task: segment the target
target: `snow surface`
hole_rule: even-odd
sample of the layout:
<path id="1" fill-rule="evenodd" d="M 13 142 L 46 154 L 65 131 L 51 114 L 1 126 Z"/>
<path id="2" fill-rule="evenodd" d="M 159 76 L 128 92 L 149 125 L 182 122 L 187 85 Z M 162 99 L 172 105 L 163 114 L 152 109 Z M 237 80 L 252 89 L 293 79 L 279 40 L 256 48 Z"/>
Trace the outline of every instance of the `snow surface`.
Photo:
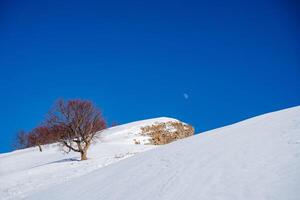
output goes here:
<path id="1" fill-rule="evenodd" d="M 163 117 L 135 122 L 110 128 L 102 132 L 98 142 L 92 145 L 88 154 L 89 160 L 82 162 L 78 161 L 80 157 L 78 153 L 63 154 L 57 144 L 43 146 L 43 153 L 39 152 L 38 148 L 31 148 L 15 151 L 10 153 L 0 154 L 0 199 L 9 200 L 22 199 L 38 191 L 49 187 L 55 185 L 69 181 L 76 177 L 79 177 L 102 167 L 106 166 L 144 151 L 154 148 L 152 145 L 135 145 L 134 140 L 142 142 L 141 144 L 149 143 L 148 137 L 142 136 L 140 134 L 142 126 L 150 125 L 162 122 L 175 121 L 175 119 Z"/>
<path id="2" fill-rule="evenodd" d="M 214 130 L 150 150 L 106 167 L 89 170 L 94 164 L 87 164 L 97 159 L 85 162 L 66 161 L 49 164 L 45 163 L 43 168 L 36 167 L 39 161 L 34 158 L 35 154 L 27 152 L 32 169 L 25 168 L 20 160 L 18 151 L 0 157 L 1 164 L 9 165 L 1 168 L 0 195 L 5 198 L 14 192 L 23 191 L 21 185 L 7 185 L 13 183 L 13 177 L 17 181 L 30 184 L 33 189 L 25 195 L 25 199 L 34 200 L 47 199 L 52 200 L 61 199 L 117 200 L 121 199 L 132 200 L 156 200 L 160 199 L 169 200 L 185 199 L 214 200 L 232 200 L 237 199 L 250 200 L 300 200 L 300 106 L 281 111 L 267 114 L 219 129 Z M 90 173 L 79 173 L 75 171 L 76 177 L 60 183 L 34 188 L 41 180 L 50 178 L 50 182 L 64 178 L 72 168 L 72 165 L 81 165 L 76 168 L 79 172 L 87 169 Z M 33 172 L 29 170 L 38 168 L 40 172 L 39 181 L 30 183 Z M 65 165 L 63 173 L 51 173 L 61 164 Z M 148 145 L 135 145 L 125 144 L 131 147 L 141 147 L 143 152 Z M 100 149 L 96 152 L 106 151 L 100 145 L 93 146 Z M 44 162 L 59 159 L 58 158 L 43 158 Z M 14 200 L 23 196 L 16 194 Z M 11 156 L 9 162 L 5 160 L 7 156 Z M 100 155 L 96 155 L 98 159 L 103 159 Z M 13 166 L 21 164 L 18 168 Z M 50 177 L 50 172 L 55 178 Z M 23 154 L 30 150 L 24 150 Z M 113 145 L 123 145 L 121 144 L 109 144 Z"/>

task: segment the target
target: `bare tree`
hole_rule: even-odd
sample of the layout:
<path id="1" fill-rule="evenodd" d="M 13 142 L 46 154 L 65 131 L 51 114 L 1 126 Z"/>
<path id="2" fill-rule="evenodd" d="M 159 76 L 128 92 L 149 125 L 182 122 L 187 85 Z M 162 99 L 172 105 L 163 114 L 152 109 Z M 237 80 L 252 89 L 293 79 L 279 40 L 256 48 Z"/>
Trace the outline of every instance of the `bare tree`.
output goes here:
<path id="1" fill-rule="evenodd" d="M 13 145 L 15 149 L 21 149 L 26 148 L 33 147 L 37 146 L 39 149 L 41 153 L 42 151 L 42 145 L 49 144 L 57 142 L 59 142 L 60 137 L 59 132 L 57 132 L 51 127 L 45 125 L 41 125 L 26 133 L 26 132 L 22 130 L 17 132 Z"/>
<path id="2" fill-rule="evenodd" d="M 41 153 L 42 151 L 42 145 L 54 143 L 59 141 L 60 137 L 59 132 L 56 132 L 53 128 L 46 125 L 42 125 L 35 128 L 31 131 L 29 132 L 28 137 L 28 146 L 37 146 L 39 149 Z"/>
<path id="3" fill-rule="evenodd" d="M 41 146 L 43 143 L 43 139 L 40 135 L 36 128 L 34 129 L 28 133 L 28 147 L 36 147 L 36 146 L 38 147 L 40 152 L 42 152 L 42 146 Z"/>
<path id="4" fill-rule="evenodd" d="M 19 130 L 21 131 L 18 131 L 14 139 L 13 146 L 16 149 L 20 149 L 27 148 L 28 146 L 28 136 L 24 130 Z"/>
<path id="5" fill-rule="evenodd" d="M 81 100 L 71 100 L 67 101 L 59 100 L 54 107 L 54 109 L 50 112 L 48 117 L 47 124 L 53 130 L 60 135 L 60 142 L 66 149 L 67 153 L 71 151 L 79 152 L 81 156 L 81 160 L 87 160 L 87 152 L 92 142 L 95 138 L 97 133 L 98 132 L 106 128 L 106 123 L 102 116 L 101 112 L 89 101 Z"/>

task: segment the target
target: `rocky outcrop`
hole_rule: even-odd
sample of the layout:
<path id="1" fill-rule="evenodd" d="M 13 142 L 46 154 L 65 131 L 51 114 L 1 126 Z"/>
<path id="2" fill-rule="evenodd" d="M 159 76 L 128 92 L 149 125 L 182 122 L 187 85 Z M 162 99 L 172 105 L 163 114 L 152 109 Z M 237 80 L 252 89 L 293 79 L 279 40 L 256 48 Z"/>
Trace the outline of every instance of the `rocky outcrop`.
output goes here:
<path id="1" fill-rule="evenodd" d="M 170 122 L 165 122 L 143 127 L 141 129 L 141 135 L 150 137 L 150 144 L 155 145 L 162 145 L 167 144 L 171 142 L 191 136 L 194 134 L 194 128 L 191 126 L 187 124 L 177 121 L 168 121 Z"/>

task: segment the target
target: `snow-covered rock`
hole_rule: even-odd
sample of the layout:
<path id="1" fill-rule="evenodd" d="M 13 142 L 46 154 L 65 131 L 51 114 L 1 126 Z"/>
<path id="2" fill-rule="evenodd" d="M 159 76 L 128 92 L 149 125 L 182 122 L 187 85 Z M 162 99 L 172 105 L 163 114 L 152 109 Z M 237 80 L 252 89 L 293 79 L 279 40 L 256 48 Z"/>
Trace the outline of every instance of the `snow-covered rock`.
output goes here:
<path id="1" fill-rule="evenodd" d="M 138 121 L 110 128 L 106 130 L 102 133 L 100 134 L 102 135 L 101 140 L 107 143 L 120 144 L 135 144 L 135 141 L 137 141 L 141 144 L 149 144 L 150 142 L 150 137 L 141 134 L 141 128 L 147 126 L 153 125 L 161 123 L 174 122 L 178 122 L 178 120 L 176 119 L 165 117 L 159 117 L 161 118 L 157 118 L 151 119 Z"/>

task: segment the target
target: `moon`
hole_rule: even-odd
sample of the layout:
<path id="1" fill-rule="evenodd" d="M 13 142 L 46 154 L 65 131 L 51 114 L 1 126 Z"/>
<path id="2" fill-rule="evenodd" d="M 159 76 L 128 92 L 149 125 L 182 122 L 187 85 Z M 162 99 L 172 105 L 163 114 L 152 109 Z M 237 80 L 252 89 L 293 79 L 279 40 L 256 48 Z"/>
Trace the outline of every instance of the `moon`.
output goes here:
<path id="1" fill-rule="evenodd" d="M 183 94 L 184 99 L 186 99 L 186 101 L 189 97 L 190 96 L 186 93 Z"/>

